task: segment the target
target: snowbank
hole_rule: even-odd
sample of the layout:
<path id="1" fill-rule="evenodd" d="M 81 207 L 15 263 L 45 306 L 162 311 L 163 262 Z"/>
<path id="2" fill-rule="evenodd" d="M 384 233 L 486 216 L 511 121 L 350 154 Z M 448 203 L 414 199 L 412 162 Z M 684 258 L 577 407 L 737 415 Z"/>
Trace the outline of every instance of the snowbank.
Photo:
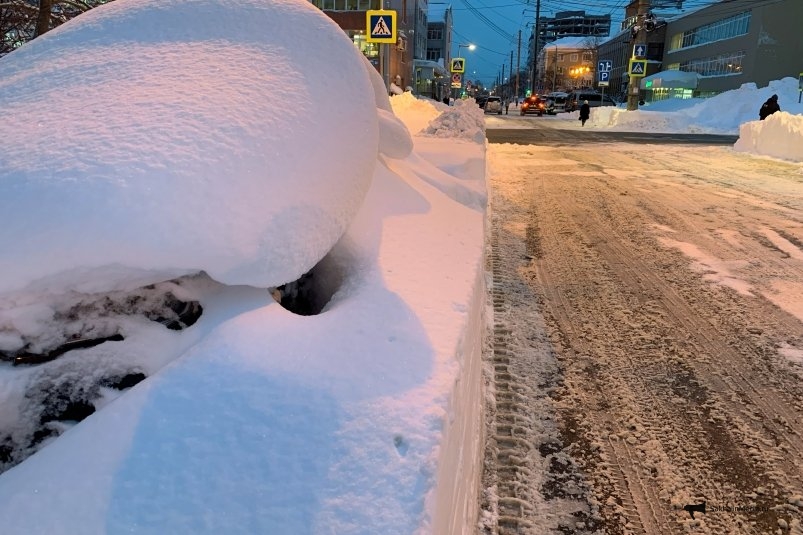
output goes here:
<path id="1" fill-rule="evenodd" d="M 803 161 L 803 104 L 799 103 L 798 81 L 792 77 L 770 82 L 767 87 L 759 88 L 753 83 L 743 84 L 740 88 L 722 93 L 709 99 L 670 99 L 646 105 L 635 111 L 628 111 L 622 107 L 606 107 L 592 108 L 590 119 L 586 126 L 622 131 L 645 131 L 675 133 L 707 133 L 734 134 L 738 132 L 740 137 L 734 147 L 738 151 L 770 156 L 796 161 Z M 778 95 L 782 113 L 771 116 L 771 121 L 758 121 L 758 111 L 762 103 L 774 94 Z M 563 115 L 560 119 L 577 120 L 578 111 Z"/>
<path id="2" fill-rule="evenodd" d="M 441 115 L 449 106 L 435 101 L 416 98 L 410 91 L 393 97 L 391 103 L 394 114 L 402 120 L 408 127 L 412 134 L 416 134 L 428 126 L 431 121 Z"/>
<path id="3" fill-rule="evenodd" d="M 407 124 L 395 116 L 381 80 L 335 24 L 304 0 L 116 0 L 0 59 L 0 103 L 13 119 L 0 125 L 9 143 L 0 148 L 0 201 L 7 223 L 0 231 L 0 289 L 0 325 L 0 469 L 12 455 L 19 464 L 0 474 L 0 512 L 4 533 L 100 534 L 111 533 L 470 533 L 476 523 L 482 447 L 481 347 L 485 330 L 484 284 L 485 158 L 482 112 L 473 102 L 442 110 L 410 101 Z M 308 292 L 324 307 L 311 316 L 291 312 L 280 287 L 273 295 L 266 288 L 311 267 Z M 120 335 L 115 341 L 69 351 L 38 365 L 11 366 L 9 356 L 56 347 L 76 336 L 95 338 L 99 333 Z M 183 302 L 197 302 L 202 312 L 196 322 L 172 331 L 162 323 L 167 292 Z M 338 103 L 312 113 L 286 105 L 297 100 Z M 109 378 L 140 375 L 137 385 L 110 386 Z M 409 137 L 418 124 L 429 124 L 430 136 Z M 78 406 L 86 419 L 78 423 L 64 406 Z"/>
<path id="4" fill-rule="evenodd" d="M 620 107 L 608 107 L 592 108 L 590 119 L 586 126 L 632 131 L 648 131 L 682 133 L 708 133 L 737 134 L 741 124 L 757 120 L 760 105 L 774 94 L 779 95 L 779 102 L 782 110 L 797 115 L 803 114 L 803 104 L 798 104 L 798 81 L 793 78 L 786 78 L 775 81 L 760 89 L 753 83 L 748 83 L 735 90 L 727 91 L 707 99 L 670 99 L 646 105 L 635 111 L 628 111 Z M 563 118 L 576 120 L 577 113 L 568 114 Z"/>
<path id="5" fill-rule="evenodd" d="M 739 131 L 739 138 L 733 147 L 737 151 L 769 156 L 803 163 L 803 115 L 793 115 L 782 111 L 771 115 L 763 121 L 753 121 L 742 124 Z"/>

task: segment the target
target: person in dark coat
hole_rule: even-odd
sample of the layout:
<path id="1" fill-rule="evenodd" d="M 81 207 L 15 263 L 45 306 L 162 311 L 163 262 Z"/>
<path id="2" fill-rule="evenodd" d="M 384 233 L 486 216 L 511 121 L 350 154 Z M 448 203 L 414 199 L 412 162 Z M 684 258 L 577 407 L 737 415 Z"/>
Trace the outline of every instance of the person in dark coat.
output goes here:
<path id="1" fill-rule="evenodd" d="M 778 103 L 778 95 L 776 94 L 770 97 L 767 101 L 763 103 L 760 109 L 759 114 L 760 120 L 763 120 L 770 115 L 778 111 L 780 111 L 780 107 Z"/>
<path id="2" fill-rule="evenodd" d="M 585 122 L 590 118 L 590 107 L 588 101 L 584 99 L 584 101 L 580 108 L 580 112 L 579 119 L 584 127 Z"/>

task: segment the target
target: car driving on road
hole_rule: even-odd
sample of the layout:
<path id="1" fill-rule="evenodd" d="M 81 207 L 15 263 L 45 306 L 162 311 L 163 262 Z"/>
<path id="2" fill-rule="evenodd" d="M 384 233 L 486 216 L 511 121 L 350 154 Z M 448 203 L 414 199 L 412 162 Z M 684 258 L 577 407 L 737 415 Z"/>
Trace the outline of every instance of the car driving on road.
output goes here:
<path id="1" fill-rule="evenodd" d="M 537 95 L 532 95 L 525 99 L 521 106 L 520 115 L 535 114 L 542 117 L 546 111 L 546 102 Z"/>

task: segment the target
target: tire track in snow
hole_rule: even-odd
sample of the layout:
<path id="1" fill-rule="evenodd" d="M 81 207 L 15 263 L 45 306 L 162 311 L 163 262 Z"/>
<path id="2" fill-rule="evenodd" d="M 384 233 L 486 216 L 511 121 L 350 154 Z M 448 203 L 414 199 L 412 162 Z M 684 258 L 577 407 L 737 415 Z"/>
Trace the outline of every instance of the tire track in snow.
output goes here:
<path id="1" fill-rule="evenodd" d="M 490 303 L 492 307 L 491 346 L 486 349 L 485 380 L 489 395 L 486 401 L 487 440 L 479 527 L 482 534 L 504 535 L 560 533 L 590 534 L 596 532 L 600 520 L 596 505 L 589 501 L 590 491 L 576 465 L 561 443 L 551 396 L 560 380 L 560 369 L 547 339 L 539 302 L 521 270 L 530 262 L 525 222 L 529 206 L 518 199 L 496 194 L 491 188 L 491 220 L 488 247 L 489 251 Z M 526 184 L 513 185 L 524 190 Z"/>
<path id="2" fill-rule="evenodd" d="M 555 465 L 531 462 L 528 468 L 559 474 L 561 466 L 570 466 L 575 481 L 588 481 L 594 492 L 583 497 L 595 514 L 582 527 L 608 533 L 759 533 L 800 529 L 793 519 L 800 514 L 801 448 L 801 388 L 777 354 L 777 340 L 801 340 L 801 323 L 763 298 L 748 297 L 705 281 L 676 250 L 660 245 L 650 227 L 682 224 L 685 232 L 711 232 L 718 227 L 741 229 L 758 212 L 776 215 L 760 222 L 795 245 L 795 229 L 780 218 L 798 207 L 796 199 L 775 198 L 770 190 L 751 200 L 748 187 L 733 201 L 719 189 L 725 176 L 695 177 L 692 199 L 679 190 L 689 187 L 687 178 L 679 178 L 675 189 L 670 166 L 656 182 L 628 172 L 606 173 L 634 157 L 616 145 L 601 153 L 533 148 L 529 157 L 518 156 L 517 166 L 530 168 L 531 188 L 491 172 L 495 275 L 518 274 L 499 283 L 508 290 L 495 294 L 495 321 L 508 329 L 494 334 L 509 347 L 521 333 L 514 312 L 543 312 L 547 317 L 549 344 L 560 362 L 558 378 L 552 383 L 549 409 L 557 416 L 555 442 L 539 441 Z M 719 506 L 748 505 L 759 510 L 708 514 L 691 519 L 682 506 L 702 499 Z M 500 533 L 572 533 L 571 528 L 522 523 Z M 539 490 L 531 510 L 537 513 L 549 501 L 550 481 L 541 480 L 531 485 Z M 771 266 L 800 283 L 800 265 L 784 258 Z M 554 162 L 571 158 L 585 160 L 569 177 Z M 509 374 L 510 366 L 521 358 L 518 351 L 511 351 L 499 372 Z M 751 256 L 767 255 L 766 245 L 749 243 L 746 250 Z M 488 162 L 504 157 L 505 147 L 494 146 Z M 519 391 L 515 406 L 527 405 L 527 389 Z M 737 184 L 749 184 L 748 178 L 736 176 Z M 706 210 L 685 209 L 697 204 Z M 522 304 L 528 299 L 539 306 Z"/>

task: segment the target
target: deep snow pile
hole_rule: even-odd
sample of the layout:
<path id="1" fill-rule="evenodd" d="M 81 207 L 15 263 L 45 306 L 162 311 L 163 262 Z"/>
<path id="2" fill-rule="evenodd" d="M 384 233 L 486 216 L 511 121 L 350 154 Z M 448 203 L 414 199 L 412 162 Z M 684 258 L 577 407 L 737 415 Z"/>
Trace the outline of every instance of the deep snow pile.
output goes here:
<path id="1" fill-rule="evenodd" d="M 409 91 L 400 95 L 396 95 L 391 99 L 391 103 L 394 114 L 398 117 L 408 126 L 410 133 L 414 135 L 419 133 L 423 129 L 427 127 L 432 120 L 440 116 L 443 112 L 449 108 L 447 105 L 433 100 L 417 98 Z"/>
<path id="2" fill-rule="evenodd" d="M 774 157 L 803 163 L 803 115 L 793 115 L 787 112 L 781 111 L 771 115 L 763 121 L 752 121 L 741 124 L 739 131 L 739 138 L 735 144 L 734 149 L 741 152 L 745 152 Z"/>
<path id="3" fill-rule="evenodd" d="M 484 143 L 461 139 L 462 128 L 449 134 L 444 124 L 414 152 L 409 128 L 395 116 L 380 77 L 331 19 L 303 0 L 116 0 L 0 59 L 3 106 L 11 106 L 18 136 L 31 141 L 25 152 L 18 140 L 0 147 L 1 207 L 15 218 L 0 231 L 0 244 L 9 251 L 0 261 L 0 398 L 0 470 L 0 498 L 3 533 L 457 533 L 472 530 L 476 515 L 481 439 L 480 353 L 484 328 Z M 452 108 L 450 123 L 482 130 L 475 105 Z M 338 103 L 313 116 L 285 105 L 299 98 Z M 288 309 L 300 299 L 309 316 Z M 45 148 L 33 134 L 39 132 L 54 145 Z"/>
<path id="4" fill-rule="evenodd" d="M 646 105 L 634 112 L 618 107 L 593 108 L 590 120 L 585 126 L 610 127 L 620 129 L 671 132 L 737 133 L 740 125 L 746 122 L 758 120 L 758 111 L 762 103 L 774 94 L 778 94 L 782 111 L 787 111 L 793 114 L 803 114 L 803 104 L 798 104 L 798 81 L 792 78 L 771 82 L 767 87 L 759 88 L 753 83 L 744 84 L 738 89 L 724 92 L 711 98 L 686 100 L 670 99 Z"/>
<path id="5" fill-rule="evenodd" d="M 454 106 L 450 106 L 442 113 L 431 121 L 428 126 L 419 133 L 424 136 L 448 138 L 457 137 L 484 144 L 485 136 L 485 122 L 484 111 L 479 107 L 474 99 L 459 99 L 454 102 Z"/>
<path id="6" fill-rule="evenodd" d="M 38 278 L 60 278 L 46 284 L 67 287 L 92 279 L 92 291 L 116 289 L 117 284 L 155 282 L 202 270 L 223 283 L 273 286 L 294 280 L 320 260 L 344 232 L 365 196 L 376 164 L 378 121 L 364 62 L 342 30 L 309 3 L 290 1 L 185 1 L 118 1 L 86 13 L 3 58 L 0 64 L 0 138 L 0 211 L 5 219 L 0 229 L 0 292 L 13 291 Z M 364 106 L 321 106 L 311 115 L 306 107 L 286 106 L 290 101 L 323 102 L 346 92 Z M 306 47 L 285 47 L 289 40 L 318 43 L 329 52 L 309 57 Z M 354 125 L 350 136 L 319 135 L 339 129 L 344 124 Z M 297 232 L 309 237 L 302 246 L 293 237 Z M 211 216 L 223 208 L 227 217 Z M 330 55 L 343 59 L 332 63 Z"/>
<path id="7" fill-rule="evenodd" d="M 792 77 L 770 82 L 767 87 L 759 88 L 753 83 L 746 83 L 737 89 L 724 92 L 711 98 L 690 100 L 670 99 L 647 105 L 636 111 L 628 111 L 620 107 L 608 107 L 592 108 L 590 120 L 585 126 L 627 131 L 653 131 L 660 132 L 740 134 L 740 141 L 734 146 L 737 150 L 803 162 L 803 104 L 798 103 L 799 93 L 797 80 Z M 769 122 L 757 120 L 759 108 L 773 93 L 778 95 L 782 113 Z M 577 119 L 578 112 L 562 115 L 562 119 Z"/>

